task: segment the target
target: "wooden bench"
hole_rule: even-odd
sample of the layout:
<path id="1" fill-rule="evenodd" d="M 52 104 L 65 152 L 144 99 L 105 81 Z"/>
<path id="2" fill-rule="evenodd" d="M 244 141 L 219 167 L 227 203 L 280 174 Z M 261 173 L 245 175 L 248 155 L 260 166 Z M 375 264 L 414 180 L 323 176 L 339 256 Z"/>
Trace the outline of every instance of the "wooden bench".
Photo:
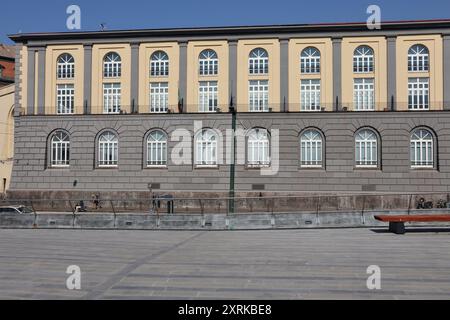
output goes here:
<path id="1" fill-rule="evenodd" d="M 405 227 L 404 223 L 407 222 L 450 222 L 450 214 L 444 215 L 397 215 L 393 216 L 383 215 L 374 216 L 376 220 L 384 222 L 389 222 L 389 231 L 398 234 L 405 234 Z"/>

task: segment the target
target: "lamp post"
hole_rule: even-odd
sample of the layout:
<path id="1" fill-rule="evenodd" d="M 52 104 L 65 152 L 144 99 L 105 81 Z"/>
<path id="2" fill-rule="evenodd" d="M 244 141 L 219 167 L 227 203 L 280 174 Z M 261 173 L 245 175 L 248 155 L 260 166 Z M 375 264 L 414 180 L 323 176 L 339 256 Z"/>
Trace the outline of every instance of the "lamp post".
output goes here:
<path id="1" fill-rule="evenodd" d="M 237 114 L 235 106 L 233 104 L 233 99 L 231 99 L 230 106 L 229 110 L 232 116 L 232 146 L 231 150 L 232 154 L 230 168 L 230 178 L 229 193 L 229 197 L 228 214 L 232 214 L 235 213 L 235 173 L 236 151 L 236 136 L 235 134 L 236 130 L 236 126 Z"/>

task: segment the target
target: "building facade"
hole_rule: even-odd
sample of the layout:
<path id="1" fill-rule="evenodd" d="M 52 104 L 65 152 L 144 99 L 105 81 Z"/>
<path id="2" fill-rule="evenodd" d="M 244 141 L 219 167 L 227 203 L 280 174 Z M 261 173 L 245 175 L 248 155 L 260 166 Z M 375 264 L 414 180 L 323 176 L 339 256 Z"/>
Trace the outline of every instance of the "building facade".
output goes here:
<path id="1" fill-rule="evenodd" d="M 448 192 L 450 179 L 450 21 L 385 22 L 380 30 L 368 30 L 365 24 L 300 25 L 34 34 L 20 34 L 9 37 L 16 42 L 15 155 L 10 193 L 22 194 L 103 192 L 145 192 L 149 189 L 180 195 L 207 194 L 226 195 L 229 190 L 234 137 L 229 139 L 235 113 L 237 128 L 242 134 L 236 141 L 235 190 L 239 193 L 265 192 L 287 194 L 307 193 Z M 179 160 L 180 149 L 184 160 Z"/>
<path id="2" fill-rule="evenodd" d="M 15 50 L 14 46 L 7 46 L 0 43 L 0 87 L 6 86 L 14 83 L 15 71 Z"/>

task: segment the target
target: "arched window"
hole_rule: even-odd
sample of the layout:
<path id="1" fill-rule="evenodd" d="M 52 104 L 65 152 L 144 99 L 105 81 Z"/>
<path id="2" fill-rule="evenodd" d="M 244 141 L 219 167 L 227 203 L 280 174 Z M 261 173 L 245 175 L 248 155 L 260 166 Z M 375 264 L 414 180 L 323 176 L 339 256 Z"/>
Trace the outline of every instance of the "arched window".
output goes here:
<path id="1" fill-rule="evenodd" d="M 434 143 L 433 134 L 429 130 L 423 129 L 417 129 L 412 133 L 411 138 L 411 152 L 411 167 L 421 167 L 432 168 L 434 165 Z"/>
<path id="2" fill-rule="evenodd" d="M 409 49 L 408 54 L 408 71 L 413 72 L 419 72 L 428 71 L 429 69 L 429 52 L 428 48 L 423 45 L 419 44 L 415 44 Z"/>
<path id="3" fill-rule="evenodd" d="M 155 130 L 150 132 L 147 138 L 147 167 L 156 166 L 167 166 L 167 135 L 163 131 L 159 130 Z"/>
<path id="4" fill-rule="evenodd" d="M 301 73 L 304 74 L 316 74 L 320 73 L 320 65 L 321 59 L 320 52 L 317 48 L 313 47 L 306 47 L 301 53 Z"/>
<path id="5" fill-rule="evenodd" d="M 301 134 L 300 141 L 300 151 L 301 167 L 323 167 L 323 140 L 322 136 L 318 130 L 312 129 L 308 129 Z"/>
<path id="6" fill-rule="evenodd" d="M 201 52 L 199 56 L 199 74 L 203 76 L 213 75 L 217 75 L 218 73 L 218 58 L 217 54 L 214 50 L 208 49 L 206 49 Z"/>
<path id="7" fill-rule="evenodd" d="M 248 134 L 247 143 L 247 162 L 248 166 L 266 166 L 270 165 L 270 151 L 269 134 L 266 129 L 255 128 L 251 130 Z"/>
<path id="8" fill-rule="evenodd" d="M 99 146 L 99 159 L 98 161 L 99 167 L 114 167 L 118 165 L 118 138 L 113 132 L 107 131 L 100 135 L 98 140 Z"/>
<path id="9" fill-rule="evenodd" d="M 361 167 L 378 167 L 378 139 L 377 135 L 373 130 L 369 129 L 362 129 L 357 132 L 355 138 L 355 158 L 356 166 Z"/>
<path id="10" fill-rule="evenodd" d="M 354 68 L 354 72 L 357 73 L 362 73 L 373 72 L 374 70 L 374 53 L 373 49 L 368 46 L 362 45 L 364 46 L 359 46 L 354 52 L 353 62 Z"/>
<path id="11" fill-rule="evenodd" d="M 122 64 L 120 55 L 114 52 L 109 52 L 111 53 L 106 54 L 104 58 L 103 66 L 104 72 L 104 77 L 107 78 L 113 78 L 120 77 L 121 75 L 121 70 Z"/>
<path id="12" fill-rule="evenodd" d="M 218 163 L 217 159 L 218 139 L 217 134 L 213 130 L 209 129 L 202 129 L 197 135 L 195 141 L 196 148 L 195 159 L 195 164 L 198 166 L 216 166 Z"/>
<path id="13" fill-rule="evenodd" d="M 62 131 L 56 131 L 52 136 L 50 141 L 51 155 L 51 167 L 66 167 L 70 165 L 70 137 L 66 132 Z"/>
<path id="14" fill-rule="evenodd" d="M 167 54 L 163 51 L 156 51 L 151 55 L 150 62 L 150 75 L 153 77 L 164 77 L 169 75 L 169 58 Z"/>
<path id="15" fill-rule="evenodd" d="M 75 61 L 72 55 L 71 55 L 67 53 L 63 53 L 58 57 L 57 62 L 57 79 L 73 79 L 75 75 Z"/>
<path id="16" fill-rule="evenodd" d="M 249 59 L 249 73 L 252 74 L 268 74 L 269 70 L 269 58 L 268 54 L 266 50 L 261 48 L 256 48 L 250 52 Z"/>

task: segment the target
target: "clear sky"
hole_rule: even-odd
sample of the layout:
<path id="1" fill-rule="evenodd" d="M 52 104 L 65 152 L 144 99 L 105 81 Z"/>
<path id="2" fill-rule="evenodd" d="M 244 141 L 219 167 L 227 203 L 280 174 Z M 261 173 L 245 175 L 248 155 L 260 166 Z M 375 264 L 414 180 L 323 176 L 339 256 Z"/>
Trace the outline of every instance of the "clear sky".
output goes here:
<path id="1" fill-rule="evenodd" d="M 66 26 L 67 15 L 66 8 L 72 4 L 80 5 L 82 14 L 82 30 L 100 30 L 100 23 L 106 23 L 108 30 L 121 29 L 213 26 L 275 24 L 341 22 L 358 22 L 367 20 L 366 8 L 371 4 L 380 5 L 382 12 L 382 20 L 401 20 L 450 18 L 450 0 L 305 0 L 224 0 L 220 1 L 214 0 L 70 0 L 17 0 L 13 1 L 4 1 L 0 7 L 0 42 L 10 43 L 6 35 L 14 33 L 67 31 Z"/>

